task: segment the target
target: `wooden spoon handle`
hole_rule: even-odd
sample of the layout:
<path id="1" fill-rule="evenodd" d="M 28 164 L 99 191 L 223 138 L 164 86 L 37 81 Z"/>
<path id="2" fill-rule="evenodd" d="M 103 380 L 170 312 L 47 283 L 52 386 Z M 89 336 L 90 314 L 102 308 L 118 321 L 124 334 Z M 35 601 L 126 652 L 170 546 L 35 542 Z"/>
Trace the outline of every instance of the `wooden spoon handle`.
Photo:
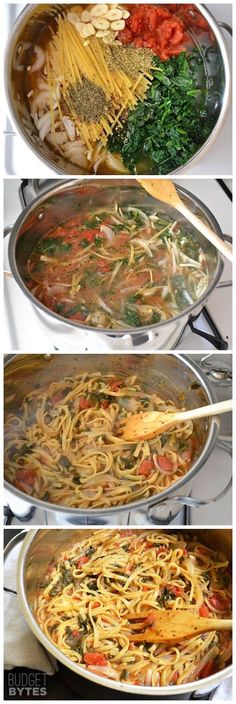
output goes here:
<path id="1" fill-rule="evenodd" d="M 212 404 L 201 407 L 192 409 L 186 411 L 180 412 L 175 413 L 175 419 L 180 421 L 183 420 L 192 420 L 205 417 L 212 416 L 225 413 L 231 411 L 233 407 L 233 403 L 232 399 Z"/>
<path id="2" fill-rule="evenodd" d="M 184 201 L 180 201 L 176 207 L 185 217 L 189 221 L 191 222 L 193 226 L 203 234 L 226 258 L 233 262 L 233 253 L 230 247 L 205 223 L 182 202 Z"/>

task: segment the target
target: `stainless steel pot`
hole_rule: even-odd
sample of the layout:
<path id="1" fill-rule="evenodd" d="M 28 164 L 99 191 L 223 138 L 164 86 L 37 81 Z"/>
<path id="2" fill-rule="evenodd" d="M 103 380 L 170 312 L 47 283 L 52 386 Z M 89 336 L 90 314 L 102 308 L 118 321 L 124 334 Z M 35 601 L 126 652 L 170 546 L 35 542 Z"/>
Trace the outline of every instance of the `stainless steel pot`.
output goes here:
<path id="1" fill-rule="evenodd" d="M 63 174 L 84 174 L 85 171 L 70 163 L 51 149 L 46 143 L 41 141 L 30 114 L 25 85 L 25 74 L 26 68 L 24 64 L 16 70 L 17 64 L 19 67 L 18 54 L 18 48 L 27 42 L 29 55 L 33 46 L 38 43 L 39 34 L 52 22 L 53 16 L 64 6 L 61 4 L 35 5 L 27 5 L 17 19 L 12 30 L 6 53 L 6 90 L 11 117 L 19 133 L 29 146 L 46 165 L 51 167 L 55 172 Z M 209 101 L 212 105 L 213 115 L 216 110 L 216 124 L 207 140 L 191 159 L 183 166 L 172 173 L 185 173 L 188 167 L 192 167 L 204 156 L 215 141 L 223 125 L 229 104 L 230 94 L 230 68 L 223 34 L 220 27 L 231 32 L 230 28 L 223 23 L 217 23 L 210 12 L 205 6 L 200 4 L 198 9 L 209 24 L 210 32 L 204 34 L 202 38 L 191 29 L 192 36 L 196 47 L 202 55 L 204 46 L 206 79 L 209 95 Z"/>
<path id="2" fill-rule="evenodd" d="M 179 406 L 179 393 L 184 394 L 184 405 L 189 408 L 215 402 L 216 396 L 206 376 L 198 366 L 187 357 L 176 354 L 148 355 L 56 355 L 18 355 L 6 360 L 5 375 L 5 405 L 9 393 L 15 395 L 6 408 L 6 412 L 17 410 L 21 404 L 23 398 L 36 383 L 39 388 L 68 375 L 75 373 L 96 371 L 121 375 L 136 374 L 143 388 L 150 393 L 154 389 L 163 397 L 172 399 Z M 231 450 L 229 443 L 218 440 L 219 422 L 217 416 L 208 420 L 203 419 L 196 422 L 199 439 L 199 453 L 192 466 L 187 473 L 172 486 L 157 495 L 117 507 L 100 509 L 83 509 L 67 508 L 27 496 L 28 502 L 50 511 L 64 513 L 68 522 L 85 521 L 89 514 L 103 524 L 122 511 L 128 511 L 136 508 L 143 511 L 144 518 L 162 524 L 171 513 L 171 518 L 177 515 L 182 505 L 198 507 L 216 501 L 228 492 L 231 485 L 231 480 L 220 494 L 212 498 L 196 499 L 190 495 L 194 476 L 206 462 L 216 445 L 230 454 Z M 6 482 L 6 488 L 20 498 L 26 499 L 25 494 Z"/>
<path id="3" fill-rule="evenodd" d="M 205 690 L 210 691 L 232 674 L 232 667 L 229 666 L 217 673 L 199 681 L 182 685 L 152 688 L 148 686 L 140 686 L 128 684 L 124 682 L 115 682 L 89 672 L 69 659 L 47 638 L 38 625 L 35 613 L 37 608 L 36 593 L 47 571 L 50 561 L 57 558 L 63 550 L 67 550 L 75 543 L 90 535 L 91 531 L 87 530 L 69 529 L 65 530 L 46 529 L 38 531 L 30 530 L 26 536 L 20 552 L 17 575 L 18 595 L 22 612 L 30 628 L 36 637 L 46 649 L 52 655 L 64 665 L 77 674 L 101 686 L 132 694 L 147 696 L 172 698 L 176 695 L 179 699 L 189 692 Z M 222 550 L 231 563 L 232 555 L 232 531 L 228 529 L 194 529 L 194 534 L 198 534 L 198 539 L 215 550 Z M 177 532 L 186 534 L 186 530 Z"/>
<path id="4" fill-rule="evenodd" d="M 81 325 L 81 323 L 63 318 L 47 308 L 33 296 L 24 283 L 23 278 L 26 268 L 27 260 L 37 242 L 53 227 L 71 217 L 80 210 L 90 210 L 95 207 L 109 208 L 118 200 L 121 206 L 127 204 L 141 207 L 152 207 L 155 202 L 133 179 L 84 179 L 64 182 L 53 186 L 31 202 L 18 218 L 12 230 L 9 242 L 9 260 L 13 276 L 23 292 L 35 307 L 44 324 L 51 333 L 56 333 L 65 339 L 67 350 L 77 351 L 80 330 L 88 334 L 98 335 L 105 348 L 116 349 L 128 349 L 144 344 L 150 349 L 171 349 L 176 345 L 183 330 L 188 322 L 192 325 L 200 313 L 209 296 L 216 286 L 223 271 L 223 264 L 220 254 L 202 235 L 189 225 L 189 231 L 192 232 L 207 256 L 210 278 L 208 287 L 199 300 L 168 321 L 154 325 L 148 325 L 137 328 L 105 329 Z M 209 224 L 219 237 L 223 237 L 220 227 L 213 215 L 199 199 L 178 185 L 177 190 L 190 209 Z M 176 219 L 176 210 L 158 203 L 158 210 L 169 213 L 171 218 Z M 203 333 L 211 343 L 216 344 L 215 339 Z M 178 215 L 178 222 L 184 221 L 183 217 Z"/>

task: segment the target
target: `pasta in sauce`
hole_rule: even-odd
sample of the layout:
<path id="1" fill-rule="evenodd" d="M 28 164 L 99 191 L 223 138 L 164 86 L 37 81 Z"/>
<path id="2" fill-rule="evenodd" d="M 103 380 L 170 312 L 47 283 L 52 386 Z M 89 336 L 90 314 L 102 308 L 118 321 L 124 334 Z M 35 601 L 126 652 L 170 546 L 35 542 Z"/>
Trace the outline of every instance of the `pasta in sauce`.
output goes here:
<path id="1" fill-rule="evenodd" d="M 17 488 L 33 497 L 70 507 L 83 508 L 107 508 L 121 505 L 157 494 L 170 486 L 186 474 L 198 452 L 197 431 L 190 420 L 149 441 L 125 443 L 120 435 L 120 427 L 123 419 L 132 413 L 144 410 L 177 410 L 172 401 L 159 398 L 155 393 L 146 393 L 135 376 L 124 378 L 110 374 L 86 373 L 53 382 L 47 388 L 34 390 L 27 394 L 18 413 L 8 413 L 5 423 L 5 477 Z"/>
<path id="2" fill-rule="evenodd" d="M 162 609 L 174 610 L 181 609 L 201 616 L 229 618 L 231 606 L 231 579 L 228 561 L 223 554 L 214 551 L 191 538 L 178 534 L 159 533 L 155 531 L 113 530 L 96 530 L 92 536 L 75 544 L 50 565 L 43 585 L 38 594 L 36 618 L 43 632 L 67 657 L 91 672 L 107 678 L 138 685 L 161 686 L 182 684 L 200 679 L 224 668 L 231 658 L 231 635 L 227 632 L 211 632 L 188 638 L 171 646 L 166 644 L 132 643 L 129 638 L 130 626 L 126 616 L 130 611 L 139 614 L 150 608 L 151 615 L 156 614 Z"/>
<path id="3" fill-rule="evenodd" d="M 89 326 L 101 328 L 129 328 L 162 323 L 180 313 L 199 299 L 208 287 L 210 277 L 206 255 L 194 236 L 183 225 L 156 211 L 146 211 L 131 206 L 120 209 L 116 203 L 115 208 L 81 213 L 52 229 L 35 246 L 29 259 L 24 279 L 26 285 L 40 302 L 60 316 Z"/>

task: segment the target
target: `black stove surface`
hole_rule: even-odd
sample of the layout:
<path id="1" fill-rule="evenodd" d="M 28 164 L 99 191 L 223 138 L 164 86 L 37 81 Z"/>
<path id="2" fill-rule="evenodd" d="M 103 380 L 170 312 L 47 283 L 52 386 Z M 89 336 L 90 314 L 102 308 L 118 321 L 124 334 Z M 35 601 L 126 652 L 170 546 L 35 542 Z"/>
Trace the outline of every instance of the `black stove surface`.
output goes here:
<path id="1" fill-rule="evenodd" d="M 57 701 L 66 700 L 71 701 L 75 700 L 80 701 L 85 701 L 89 700 L 98 701 L 115 700 L 140 701 L 166 701 L 201 700 L 206 701 L 211 700 L 215 690 L 207 694 L 201 695 L 198 691 L 184 695 L 175 695 L 167 697 L 162 697 L 130 694 L 99 686 L 77 675 L 60 663 L 58 663 L 58 672 L 53 676 L 48 676 L 43 673 L 37 672 L 37 685 L 41 690 L 41 694 L 32 693 L 32 688 L 30 693 L 20 691 L 23 685 L 27 687 L 27 683 L 32 683 L 36 676 L 35 671 L 25 668 L 14 668 L 13 670 L 4 672 L 4 700 L 34 700 L 38 701 L 45 700 Z"/>

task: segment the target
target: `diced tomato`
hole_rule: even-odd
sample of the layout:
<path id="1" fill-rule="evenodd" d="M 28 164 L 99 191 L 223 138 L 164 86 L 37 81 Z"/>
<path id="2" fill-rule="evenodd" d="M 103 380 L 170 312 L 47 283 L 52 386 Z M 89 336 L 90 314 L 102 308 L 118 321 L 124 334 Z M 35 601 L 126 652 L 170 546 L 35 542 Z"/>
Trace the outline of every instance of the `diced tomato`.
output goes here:
<path id="1" fill-rule="evenodd" d="M 16 473 L 16 480 L 18 481 L 22 481 L 30 486 L 34 486 L 35 478 L 36 478 L 36 474 L 34 469 L 18 469 Z"/>
<path id="2" fill-rule="evenodd" d="M 91 244 L 96 236 L 103 237 L 98 228 L 90 228 L 92 229 L 88 229 L 80 231 L 80 240 L 86 239 Z"/>
<path id="3" fill-rule="evenodd" d="M 158 615 L 156 612 L 151 612 L 146 618 L 145 620 L 145 624 L 147 624 L 151 626 L 155 624 L 156 620 L 156 619 Z"/>
<path id="4" fill-rule="evenodd" d="M 83 397 L 80 397 L 80 410 L 85 410 L 89 408 L 91 408 L 92 404 L 90 399 L 87 399 Z"/>
<path id="5" fill-rule="evenodd" d="M 100 606 L 100 602 L 95 601 L 92 605 L 92 608 L 96 608 Z"/>
<path id="6" fill-rule="evenodd" d="M 131 31 L 126 27 L 124 29 L 120 31 L 117 38 L 119 38 L 117 39 L 123 43 L 121 44 L 127 45 L 131 43 L 132 41 L 133 36 Z"/>
<path id="7" fill-rule="evenodd" d="M 100 402 L 101 407 L 105 409 L 109 407 L 110 403 L 110 401 L 105 399 L 101 400 L 101 404 Z"/>
<path id="8" fill-rule="evenodd" d="M 82 312 L 81 311 L 77 311 L 77 312 L 70 316 L 68 317 L 72 320 L 79 321 L 84 321 L 85 317 L 84 317 Z"/>
<path id="9" fill-rule="evenodd" d="M 110 262 L 104 259 L 99 258 L 97 263 L 97 267 L 104 273 L 109 272 L 111 270 L 111 266 Z"/>
<path id="10" fill-rule="evenodd" d="M 169 471 L 171 472 L 173 469 L 173 465 L 170 459 L 166 456 L 162 456 L 161 455 L 157 457 L 157 460 L 161 470 L 168 472 Z"/>
<path id="11" fill-rule="evenodd" d="M 91 665 L 106 666 L 107 664 L 107 660 L 105 656 L 102 654 L 89 652 L 84 654 L 84 661 L 87 665 Z"/>
<path id="12" fill-rule="evenodd" d="M 62 400 L 63 396 L 64 396 L 64 392 L 60 391 L 58 391 L 58 392 L 54 394 L 51 398 L 51 401 L 54 405 L 55 404 Z"/>
<path id="13" fill-rule="evenodd" d="M 179 587 L 175 585 L 167 585 L 167 589 L 177 597 L 182 595 L 183 593 L 183 588 Z"/>
<path id="14" fill-rule="evenodd" d="M 82 632 L 78 629 L 74 629 L 76 630 L 72 630 L 72 636 L 75 637 L 80 637 L 81 633 Z"/>
<path id="15" fill-rule="evenodd" d="M 144 459 L 140 464 L 138 469 L 138 473 L 139 475 L 148 476 L 153 469 L 154 468 L 154 464 L 152 459 Z"/>
<path id="16" fill-rule="evenodd" d="M 145 585 L 142 586 L 142 591 L 149 591 L 149 587 Z"/>
<path id="17" fill-rule="evenodd" d="M 85 564 L 89 561 L 90 558 L 88 556 L 84 555 L 85 556 L 80 556 L 82 557 L 78 560 L 77 564 L 77 568 L 79 569 Z"/>
<path id="18" fill-rule="evenodd" d="M 173 674 L 171 679 L 170 681 L 170 685 L 172 685 L 176 684 L 177 681 L 179 677 L 179 672 L 177 669 Z"/>
<path id="19" fill-rule="evenodd" d="M 200 678 L 204 678 L 209 676 L 213 674 L 215 670 L 214 663 L 213 659 L 212 661 L 211 659 L 203 668 L 200 673 Z"/>
<path id="20" fill-rule="evenodd" d="M 109 385 L 113 392 L 119 391 L 119 390 L 122 385 L 122 381 L 121 381 L 114 379 L 115 380 L 110 380 Z"/>
<path id="21" fill-rule="evenodd" d="M 224 611 L 228 609 L 230 605 L 229 601 L 226 597 L 224 598 L 223 596 L 216 593 L 214 593 L 209 599 L 211 606 L 215 609 L 220 611 Z"/>
<path id="22" fill-rule="evenodd" d="M 203 603 L 199 610 L 199 616 L 206 618 L 209 617 L 210 612 L 208 608 L 208 607 L 204 604 Z"/>

